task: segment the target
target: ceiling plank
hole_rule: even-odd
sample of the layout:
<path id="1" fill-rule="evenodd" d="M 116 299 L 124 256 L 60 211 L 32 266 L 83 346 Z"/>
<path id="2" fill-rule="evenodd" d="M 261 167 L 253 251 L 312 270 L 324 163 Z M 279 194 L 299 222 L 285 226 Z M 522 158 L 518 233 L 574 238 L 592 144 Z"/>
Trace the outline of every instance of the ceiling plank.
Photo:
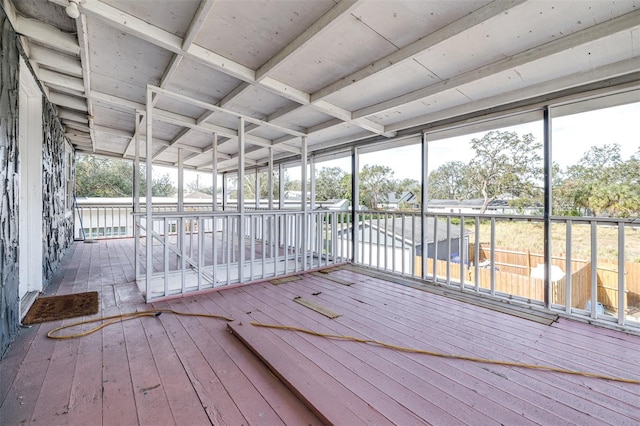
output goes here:
<path id="1" fill-rule="evenodd" d="M 195 119 L 170 112 L 154 109 L 154 118 L 167 123 L 185 127 L 189 127 L 203 132 L 207 134 L 217 133 L 217 134 L 228 137 L 231 139 L 237 139 L 238 135 L 236 130 L 208 123 L 197 124 Z M 272 146 L 271 140 L 249 134 L 246 134 L 247 143 L 260 146 Z M 300 150 L 297 148 L 287 146 L 283 146 L 279 149 L 299 154 Z"/>
<path id="2" fill-rule="evenodd" d="M 296 130 L 288 128 L 284 126 L 260 120 L 250 116 L 223 108 L 213 104 L 202 101 L 177 93 L 173 92 L 157 87 L 152 87 L 152 90 L 172 98 L 212 111 L 222 112 L 234 116 L 243 118 L 248 122 L 273 128 L 282 132 L 291 134 L 297 136 L 305 136 L 305 134 Z"/>
<path id="3" fill-rule="evenodd" d="M 564 90 L 636 72 L 640 72 L 640 62 L 636 58 L 632 58 L 583 72 L 571 74 L 563 77 L 494 96 L 436 112 L 419 116 L 387 126 L 388 130 L 397 130 L 409 128 L 488 109 Z"/>
<path id="4" fill-rule="evenodd" d="M 448 25 L 421 38 L 406 47 L 394 52 L 379 60 L 315 92 L 311 97 L 311 102 L 316 102 L 353 84 L 375 74 L 398 65 L 405 61 L 413 59 L 417 55 L 457 34 L 461 33 L 483 23 L 492 18 L 526 2 L 526 0 L 511 0 L 505 1 L 492 2 L 464 16 Z"/>
<path id="5" fill-rule="evenodd" d="M 256 74 L 254 70 L 195 44 L 191 44 L 188 49 L 182 50 L 182 44 L 183 40 L 175 35 L 149 24 L 142 20 L 119 10 L 99 0 L 92 0 L 80 4 L 80 8 L 82 12 L 101 20 L 114 27 L 177 54 L 183 54 L 211 68 L 249 83 L 256 84 L 286 98 L 311 107 L 326 114 L 332 115 L 337 112 L 342 118 L 344 115 L 339 107 L 333 105 L 327 109 L 328 104 L 316 105 L 310 103 L 311 96 L 307 93 L 267 76 L 258 83 L 255 78 Z M 370 129 L 379 129 L 378 124 L 367 119 L 349 121 L 356 125 L 378 133 L 383 132 Z"/>
<path id="6" fill-rule="evenodd" d="M 91 69 L 89 57 L 89 50 L 86 19 L 85 15 L 80 15 L 80 17 L 76 19 L 76 24 L 78 40 L 80 47 L 80 57 L 82 68 L 84 95 L 86 100 L 88 116 L 88 125 L 91 130 L 93 126 L 93 106 L 91 96 Z M 95 136 L 92 130 L 90 132 L 92 147 L 95 151 Z"/>
<path id="7" fill-rule="evenodd" d="M 365 117 L 383 112 L 463 85 L 471 83 L 515 67 L 521 66 L 551 55 L 556 54 L 599 39 L 636 27 L 640 21 L 640 10 L 638 10 L 593 26 L 547 43 L 500 60 L 471 71 L 408 93 L 389 100 L 378 103 L 353 112 L 354 118 Z"/>
<path id="8" fill-rule="evenodd" d="M 118 107 L 118 108 L 135 112 L 136 110 L 145 111 L 146 109 L 144 104 L 132 101 L 122 98 L 105 93 L 94 90 L 92 90 L 92 98 L 95 102 Z"/>
<path id="9" fill-rule="evenodd" d="M 32 44 L 29 49 L 29 55 L 30 59 L 48 68 L 70 75 L 77 77 L 82 77 L 82 66 L 80 60 L 74 57 L 60 53 L 56 51 L 34 44 Z"/>
<path id="10" fill-rule="evenodd" d="M 197 119 L 192 118 L 168 111 L 161 110 L 156 108 L 154 111 L 154 118 L 161 121 L 171 124 L 194 129 L 206 134 L 216 133 L 233 139 L 238 137 L 236 130 L 208 123 L 197 124 Z M 97 102 L 103 103 L 126 109 L 145 111 L 145 105 L 135 102 L 103 93 L 93 91 L 94 96 L 93 99 Z M 247 134 L 247 141 L 252 144 L 263 146 L 271 146 L 272 142 L 268 139 L 263 138 L 253 135 Z M 299 154 L 299 149 L 287 146 L 281 149 Z"/>
<path id="11" fill-rule="evenodd" d="M 221 107 L 224 107 L 232 102 L 250 88 L 253 86 L 248 83 L 243 81 L 231 91 L 216 104 Z"/>
<path id="12" fill-rule="evenodd" d="M 86 124 L 88 120 L 87 114 L 83 114 L 75 111 L 71 111 L 66 109 L 58 109 L 58 116 L 60 119 L 73 121 Z"/>
<path id="13" fill-rule="evenodd" d="M 79 111 L 87 112 L 87 106 L 85 100 L 82 98 L 66 95 L 54 92 L 50 92 L 49 99 L 53 104 L 68 108 Z"/>
<path id="14" fill-rule="evenodd" d="M 40 69 L 38 73 L 39 78 L 43 83 L 54 85 L 72 90 L 77 92 L 84 93 L 85 89 L 82 79 L 63 74 L 53 71 L 46 69 Z"/>
<path id="15" fill-rule="evenodd" d="M 86 124 L 78 123 L 73 121 L 63 120 L 62 119 L 62 124 L 64 125 L 67 130 L 72 129 L 77 131 L 81 131 L 87 133 L 89 133 L 89 129 L 90 130 Z"/>
<path id="16" fill-rule="evenodd" d="M 172 140 L 168 146 L 162 148 L 152 156 L 152 160 L 154 160 L 165 151 L 176 144 L 180 142 L 180 141 L 185 135 L 185 134 L 189 133 L 191 129 L 189 128 L 183 128 L 181 132 Z"/>
<path id="17" fill-rule="evenodd" d="M 187 31 L 185 36 L 183 40 L 182 49 L 185 50 L 190 46 L 204 24 L 215 2 L 214 0 L 202 0 Z"/>
<path id="18" fill-rule="evenodd" d="M 134 35 L 139 38 L 175 53 L 182 54 L 182 39 L 177 36 L 148 23 L 132 15 L 122 11 L 101 1 L 95 0 L 80 3 L 79 8 L 82 13 L 97 18 L 126 33 Z"/>
<path id="19" fill-rule="evenodd" d="M 80 47 L 75 36 L 66 33 L 51 25 L 35 20 L 17 16 L 15 29 L 18 34 L 21 34 L 41 44 L 53 49 L 77 56 L 80 52 Z"/>
<path id="20" fill-rule="evenodd" d="M 174 54 L 172 58 L 170 63 L 165 70 L 161 78 L 159 86 L 162 87 L 166 87 L 168 83 L 172 78 L 177 70 L 184 56 L 179 54 Z"/>
<path id="21" fill-rule="evenodd" d="M 182 47 L 183 50 L 187 49 L 192 43 L 207 17 L 214 3 L 214 0 L 202 0 L 198 8 L 183 40 Z M 173 77 L 184 57 L 182 54 L 174 54 L 169 65 L 166 69 L 160 81 L 159 86 L 165 88 Z"/>
<path id="22" fill-rule="evenodd" d="M 230 92 L 221 100 L 215 106 L 224 107 L 228 103 L 232 101 L 236 96 L 238 96 L 251 86 L 250 83 L 242 82 L 235 88 Z M 213 111 L 205 111 L 195 122 L 199 125 L 204 123 L 216 113 Z M 188 136 L 188 135 L 195 130 L 191 128 L 187 128 L 187 130 L 182 136 L 183 138 Z"/>
<path id="23" fill-rule="evenodd" d="M 362 0 L 342 0 L 311 25 L 307 28 L 292 41 L 264 64 L 256 72 L 256 81 L 260 82 L 271 72 L 283 63 L 288 58 L 335 25 L 341 18 L 349 13 L 362 3 Z"/>

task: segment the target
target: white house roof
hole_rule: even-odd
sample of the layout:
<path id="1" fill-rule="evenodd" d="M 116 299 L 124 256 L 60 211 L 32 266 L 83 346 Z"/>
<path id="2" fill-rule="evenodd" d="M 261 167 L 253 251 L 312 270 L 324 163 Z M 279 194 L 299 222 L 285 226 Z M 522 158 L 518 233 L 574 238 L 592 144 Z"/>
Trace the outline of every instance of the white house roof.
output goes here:
<path id="1" fill-rule="evenodd" d="M 370 227 L 377 233 L 382 233 L 404 241 L 408 244 L 414 244 L 420 246 L 422 224 L 419 216 L 407 215 L 399 215 L 391 218 L 369 219 L 363 220 L 358 223 L 359 228 L 365 229 Z M 428 244 L 433 243 L 437 237 L 437 241 L 445 241 L 448 239 L 458 239 L 461 235 L 461 229 L 459 225 L 449 224 L 449 233 L 447 233 L 447 225 L 446 221 L 440 219 L 436 222 L 433 217 L 426 217 L 425 237 L 424 241 Z M 338 231 L 341 234 L 347 232 L 351 232 L 352 227 L 351 225 Z M 470 234 L 466 230 L 464 234 Z"/>
<path id="2" fill-rule="evenodd" d="M 177 165 L 179 148 L 183 148 L 185 168 L 211 169 L 213 133 L 218 134 L 219 171 L 237 168 L 239 115 L 246 117 L 247 141 L 246 165 L 265 165 L 272 147 L 279 162 L 300 155 L 301 138 L 306 135 L 310 154 L 361 141 L 376 141 L 419 132 L 421 128 L 486 113 L 504 105 L 530 105 L 589 89 L 638 85 L 640 68 L 640 4 L 638 0 L 527 1 L 523 0 L 417 1 L 343 1 L 77 0 L 79 17 L 72 20 L 65 11 L 70 0 L 3 0 L 3 6 L 17 32 L 22 35 L 28 59 L 65 126 L 67 136 L 78 151 L 133 159 L 136 112 L 145 113 L 147 84 L 180 96 L 160 95 L 153 100 L 153 160 L 156 164 Z M 201 103 L 192 105 L 185 99 L 195 99 Z M 143 122 L 138 135 L 147 133 Z"/>

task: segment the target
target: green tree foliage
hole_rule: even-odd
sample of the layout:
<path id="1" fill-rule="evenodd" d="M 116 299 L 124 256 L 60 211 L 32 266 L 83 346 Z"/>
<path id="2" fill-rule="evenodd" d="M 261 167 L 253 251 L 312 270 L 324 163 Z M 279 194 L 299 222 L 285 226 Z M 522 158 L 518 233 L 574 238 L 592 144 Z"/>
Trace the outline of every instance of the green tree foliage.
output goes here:
<path id="1" fill-rule="evenodd" d="M 315 188 L 317 200 L 322 201 L 347 198 L 349 191 L 349 187 L 345 188 L 344 186 L 347 173 L 339 167 L 329 167 L 327 168 L 323 168 L 316 172 Z"/>
<path id="2" fill-rule="evenodd" d="M 540 185 L 542 181 L 542 172 L 541 143 L 536 141 L 532 134 L 526 134 L 521 137 L 515 132 L 490 131 L 480 139 L 476 138 L 471 140 L 470 145 L 475 154 L 469 165 L 470 170 L 469 179 L 471 186 L 471 193 L 479 194 L 484 200 L 480 212 L 484 214 L 490 202 L 506 194 L 514 197 L 527 204 L 531 204 L 540 199 Z"/>
<path id="3" fill-rule="evenodd" d="M 131 161 L 106 158 L 90 155 L 78 155 L 76 159 L 76 175 L 75 184 L 76 196 L 81 197 L 126 197 L 133 196 L 133 165 Z M 176 190 L 167 174 L 153 179 L 152 190 L 153 196 L 171 196 L 175 194 Z M 146 184 L 144 167 L 141 167 L 140 178 L 140 194 L 144 196 L 146 192 Z"/>
<path id="4" fill-rule="evenodd" d="M 429 174 L 429 198 L 435 199 L 456 200 L 463 200 L 471 197 L 471 184 L 470 180 L 471 170 L 469 165 L 459 161 L 453 161 L 445 163 Z"/>
<path id="5" fill-rule="evenodd" d="M 568 167 L 565 173 L 558 177 L 553 194 L 560 213 L 565 214 L 588 214 L 627 217 L 637 214 L 640 209 L 640 152 L 624 162 L 618 143 L 591 147 L 576 164 Z"/>
<path id="6" fill-rule="evenodd" d="M 374 209 L 387 199 L 387 193 L 395 192 L 396 184 L 393 178 L 394 173 L 392 169 L 386 166 L 376 165 L 364 165 L 360 175 L 360 201 L 370 209 Z"/>

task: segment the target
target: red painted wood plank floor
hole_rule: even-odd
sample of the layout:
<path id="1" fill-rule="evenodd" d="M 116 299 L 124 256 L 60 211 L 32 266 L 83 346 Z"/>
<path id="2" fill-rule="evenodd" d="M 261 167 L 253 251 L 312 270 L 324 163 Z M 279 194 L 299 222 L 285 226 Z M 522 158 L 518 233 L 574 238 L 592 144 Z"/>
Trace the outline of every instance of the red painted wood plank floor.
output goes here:
<path id="1" fill-rule="evenodd" d="M 226 331 L 226 321 L 164 314 L 156 318 L 141 318 L 108 327 L 100 332 L 80 339 L 50 340 L 45 333 L 57 326 L 77 319 L 46 323 L 23 330 L 0 364 L 0 424 L 94 424 L 117 425 L 140 424 L 256 424 L 320 424 L 320 420 L 237 338 Z M 230 316 L 250 328 L 249 321 L 297 326 L 320 332 L 372 338 L 392 344 L 454 354 L 554 366 L 634 379 L 640 379 L 640 337 L 560 318 L 551 327 L 343 269 L 324 276 L 307 274 L 300 280 L 277 285 L 266 282 L 158 303 L 153 307 Z M 551 372 L 439 358 L 280 330 L 255 328 L 266 349 L 276 348 L 294 363 L 292 371 L 303 371 L 308 380 L 332 391 L 326 400 L 340 403 L 328 417 L 341 424 L 334 414 L 344 412 L 349 424 L 510 424 L 640 424 L 640 386 Z M 97 290 L 101 293 L 101 316 L 148 309 L 133 282 L 132 240 L 113 240 L 90 244 L 77 243 L 67 255 L 47 295 Z M 342 315 L 332 320 L 292 300 L 301 296 Z M 354 283 L 350 287 L 331 281 L 331 277 Z"/>

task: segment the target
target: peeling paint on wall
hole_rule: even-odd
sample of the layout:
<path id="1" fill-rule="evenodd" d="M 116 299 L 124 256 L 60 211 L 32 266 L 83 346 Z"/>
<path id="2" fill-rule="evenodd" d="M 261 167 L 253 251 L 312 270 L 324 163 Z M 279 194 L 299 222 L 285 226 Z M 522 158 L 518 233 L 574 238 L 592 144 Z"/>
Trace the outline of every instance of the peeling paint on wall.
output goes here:
<path id="1" fill-rule="evenodd" d="M 3 354 L 17 331 L 19 323 L 18 278 L 18 207 L 19 202 L 18 109 L 19 79 L 19 53 L 16 36 L 4 11 L 0 9 L 0 199 L 0 356 Z"/>
<path id="2" fill-rule="evenodd" d="M 65 147 L 66 141 L 63 128 L 54 113 L 52 106 L 45 100 L 43 106 L 43 238 L 44 242 L 43 253 L 43 281 L 46 285 L 51 279 L 66 250 L 73 241 L 73 212 L 67 210 L 65 193 L 66 177 Z M 70 168 L 73 172 L 73 164 L 69 164 Z"/>
<path id="3" fill-rule="evenodd" d="M 0 7 L 0 359 L 16 335 L 20 323 L 19 312 L 19 181 L 19 140 L 18 142 L 20 61 L 21 48 L 16 35 L 3 9 Z M 67 166 L 71 171 L 71 183 L 68 187 L 73 188 L 73 155 L 68 161 L 66 155 L 68 142 L 64 135 L 64 130 L 50 103 L 43 96 L 43 274 L 43 282 L 45 286 L 49 283 L 67 249 L 73 241 L 73 214 L 66 202 L 67 174 Z"/>

